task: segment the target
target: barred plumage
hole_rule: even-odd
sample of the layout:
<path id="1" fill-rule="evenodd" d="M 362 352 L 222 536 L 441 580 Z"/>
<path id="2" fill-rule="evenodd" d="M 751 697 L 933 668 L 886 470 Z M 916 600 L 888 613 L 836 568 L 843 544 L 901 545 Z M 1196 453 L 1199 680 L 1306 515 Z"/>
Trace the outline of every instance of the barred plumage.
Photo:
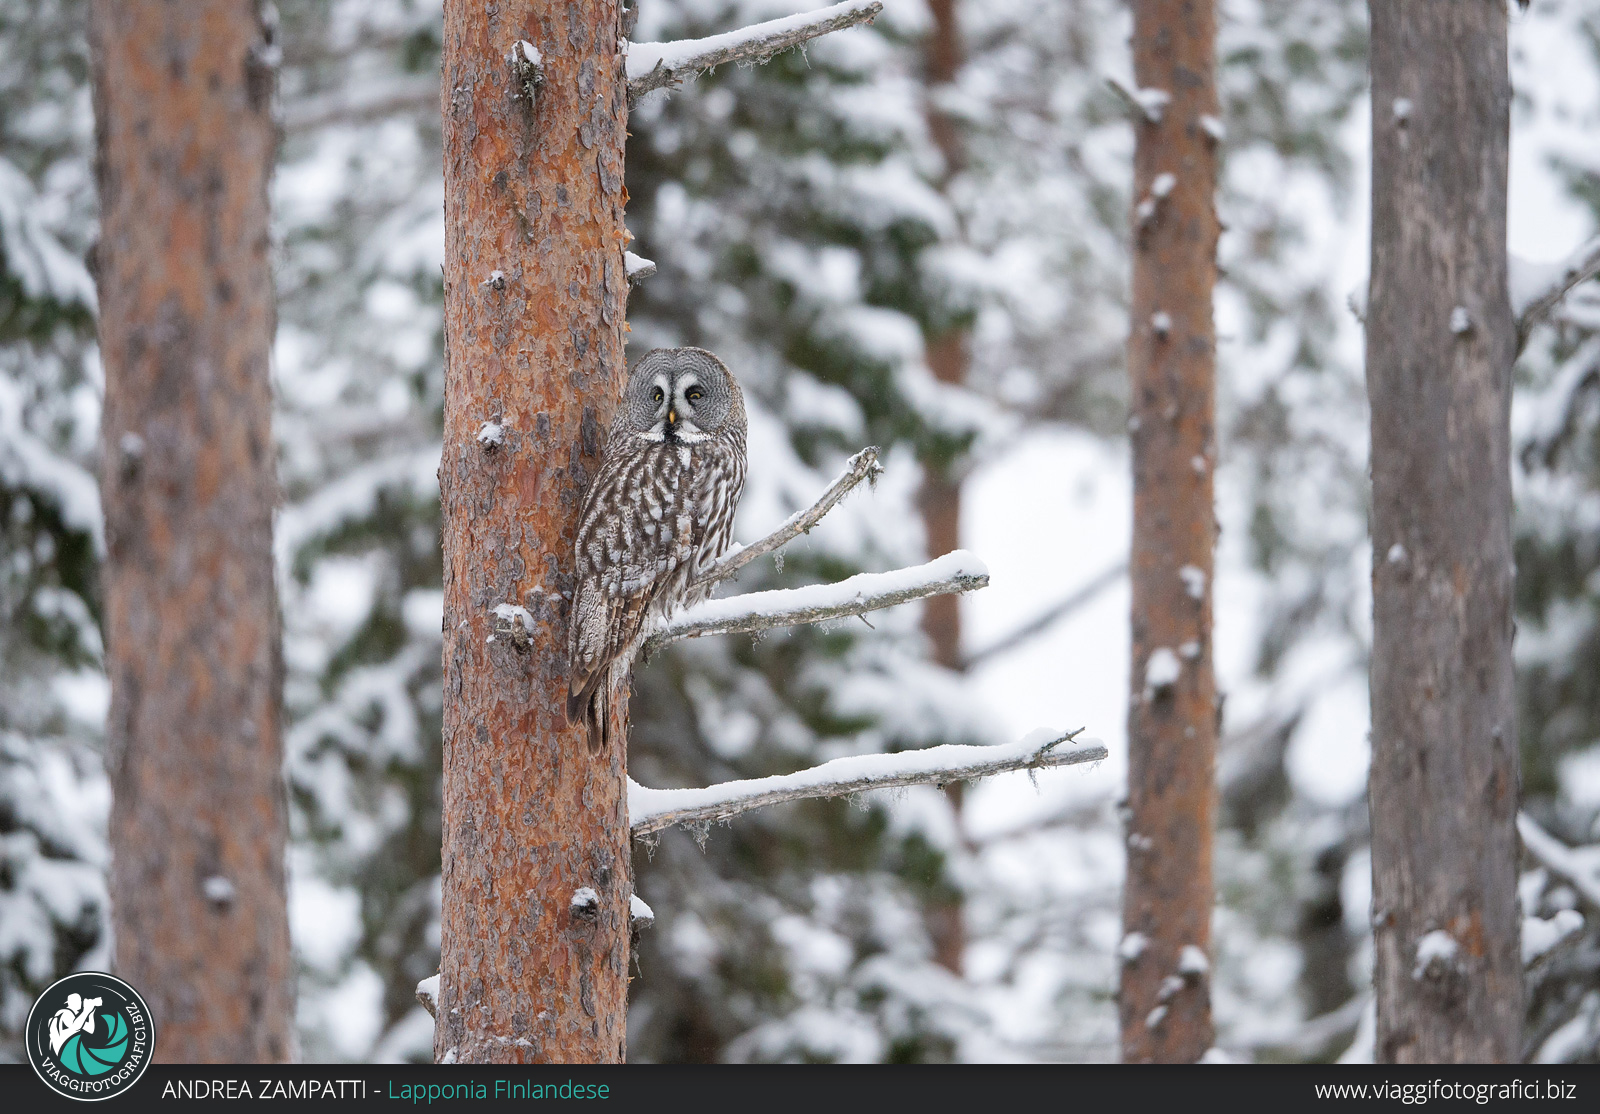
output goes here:
<path id="1" fill-rule="evenodd" d="M 570 615 L 568 720 L 586 717 L 591 752 L 605 743 L 611 669 L 629 664 L 648 620 L 703 597 L 706 590 L 689 587 L 727 549 L 746 470 L 746 419 L 741 390 L 726 367 L 713 354 L 697 348 L 652 350 L 635 365 L 611 428 L 599 472 L 585 496 L 576 542 L 577 583 Z"/>

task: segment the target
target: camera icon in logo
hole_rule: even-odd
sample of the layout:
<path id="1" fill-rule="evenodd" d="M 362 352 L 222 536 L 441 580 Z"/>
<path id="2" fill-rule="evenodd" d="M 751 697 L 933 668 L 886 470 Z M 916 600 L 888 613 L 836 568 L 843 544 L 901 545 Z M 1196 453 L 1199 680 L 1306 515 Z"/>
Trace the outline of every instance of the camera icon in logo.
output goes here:
<path id="1" fill-rule="evenodd" d="M 122 980 L 100 972 L 79 972 L 59 980 L 38 997 L 30 1011 L 25 1030 L 28 1059 L 44 1084 L 65 1097 L 87 1101 L 104 1100 L 128 1090 L 143 1074 L 153 1055 L 155 1031 L 148 1007 L 138 992 Z"/>

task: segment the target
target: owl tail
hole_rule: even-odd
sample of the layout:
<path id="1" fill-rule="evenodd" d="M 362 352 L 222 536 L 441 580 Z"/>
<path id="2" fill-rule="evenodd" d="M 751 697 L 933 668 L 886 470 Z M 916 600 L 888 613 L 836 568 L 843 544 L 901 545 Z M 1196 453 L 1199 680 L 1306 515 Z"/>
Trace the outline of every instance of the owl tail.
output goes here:
<path id="1" fill-rule="evenodd" d="M 596 685 L 588 706 L 588 747 L 591 754 L 599 753 L 606 744 L 610 721 L 609 698 L 611 687 L 606 678 Z"/>
<path id="2" fill-rule="evenodd" d="M 586 725 L 588 734 L 588 749 L 591 754 L 597 753 L 605 746 L 609 720 L 609 669 L 600 669 L 585 688 L 576 693 L 569 693 L 567 704 L 568 723 L 576 723 L 581 716 Z"/>

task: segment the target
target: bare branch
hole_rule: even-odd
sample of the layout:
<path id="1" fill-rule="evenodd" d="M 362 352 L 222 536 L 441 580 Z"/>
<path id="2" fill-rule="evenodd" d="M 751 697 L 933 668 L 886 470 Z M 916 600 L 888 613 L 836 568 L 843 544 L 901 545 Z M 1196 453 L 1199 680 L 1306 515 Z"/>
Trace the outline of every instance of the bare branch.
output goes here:
<path id="1" fill-rule="evenodd" d="M 370 85 L 357 85 L 350 90 L 310 96 L 285 104 L 283 126 L 287 133 L 305 132 L 335 123 L 356 124 L 369 122 L 397 114 L 412 114 L 428 111 L 436 116 L 440 109 L 440 82 L 435 74 Z"/>
<path id="2" fill-rule="evenodd" d="M 694 582 L 693 588 L 705 587 L 732 576 L 748 563 L 780 548 L 802 533 L 807 533 L 861 481 L 875 478 L 883 472 L 883 467 L 878 461 L 878 448 L 869 446 L 847 460 L 845 469 L 811 507 L 792 516 L 767 536 L 750 546 L 737 549 L 723 556 L 706 574 Z"/>
<path id="3" fill-rule="evenodd" d="M 1535 862 L 1573 888 L 1582 904 L 1593 914 L 1600 915 L 1600 887 L 1592 873 L 1579 862 L 1573 851 L 1547 832 L 1526 813 L 1518 812 L 1517 824 L 1524 848 Z"/>
<path id="4" fill-rule="evenodd" d="M 1363 1015 L 1371 1002 L 1371 994 L 1362 993 L 1355 995 L 1342 1005 L 1328 1012 L 1307 1020 L 1285 1031 L 1261 1036 L 1247 1043 L 1253 1058 L 1266 1053 L 1279 1060 L 1289 1058 L 1298 1061 L 1323 1058 L 1336 1042 L 1347 1042 L 1355 1036 Z"/>
<path id="5" fill-rule="evenodd" d="M 631 100 L 659 88 L 677 85 L 690 76 L 732 61 L 762 62 L 777 53 L 824 34 L 873 20 L 883 10 L 880 0 L 849 0 L 831 7 L 764 22 L 746 28 L 701 39 L 666 43 L 630 43 L 627 59 L 628 92 Z"/>
<path id="6" fill-rule="evenodd" d="M 677 824 L 701 824 L 727 820 L 741 813 L 787 801 L 845 796 L 869 790 L 924 784 L 943 785 L 1010 771 L 1097 762 L 1108 756 L 1105 746 L 1094 740 L 1075 745 L 1082 729 L 1069 733 L 1037 732 L 1017 743 L 994 747 L 950 744 L 893 754 L 858 755 L 837 759 L 793 774 L 724 783 L 701 789 L 656 790 L 643 787 L 629 780 L 628 799 L 631 833 L 636 838 Z"/>
<path id="7" fill-rule="evenodd" d="M 1510 281 L 1512 306 L 1517 318 L 1519 344 L 1525 342 L 1533 327 L 1545 318 L 1573 288 L 1600 273 L 1600 236 L 1592 239 L 1559 263 L 1551 264 L 1532 264 L 1512 257 Z"/>
<path id="8" fill-rule="evenodd" d="M 666 645 L 682 639 L 717 634 L 751 632 L 849 617 L 935 595 L 966 592 L 985 587 L 989 581 L 987 569 L 973 553 L 958 550 L 925 564 L 885 573 L 864 573 L 836 583 L 754 593 L 702 602 L 663 622 L 644 641 L 640 649 L 643 657 Z"/>
<path id="9" fill-rule="evenodd" d="M 1007 652 L 1019 645 L 1043 633 L 1067 616 L 1092 600 L 1105 590 L 1119 582 L 1127 575 L 1128 565 L 1126 560 L 1106 569 L 1068 596 L 1035 618 L 984 647 L 967 655 L 962 664 L 964 669 L 971 669 L 988 659 Z"/>

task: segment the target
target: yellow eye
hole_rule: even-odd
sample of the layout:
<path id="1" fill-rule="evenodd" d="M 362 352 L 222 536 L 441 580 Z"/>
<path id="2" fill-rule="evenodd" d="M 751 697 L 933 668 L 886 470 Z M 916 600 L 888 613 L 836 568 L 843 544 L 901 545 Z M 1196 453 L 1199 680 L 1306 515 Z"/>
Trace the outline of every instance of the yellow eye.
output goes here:
<path id="1" fill-rule="evenodd" d="M 652 401 L 658 404 L 664 399 L 664 393 L 661 387 L 657 386 L 652 390 Z"/>
<path id="2" fill-rule="evenodd" d="M 693 402 L 699 401 L 703 396 L 703 391 L 698 387 L 692 387 L 687 391 L 685 396 L 688 401 Z"/>

